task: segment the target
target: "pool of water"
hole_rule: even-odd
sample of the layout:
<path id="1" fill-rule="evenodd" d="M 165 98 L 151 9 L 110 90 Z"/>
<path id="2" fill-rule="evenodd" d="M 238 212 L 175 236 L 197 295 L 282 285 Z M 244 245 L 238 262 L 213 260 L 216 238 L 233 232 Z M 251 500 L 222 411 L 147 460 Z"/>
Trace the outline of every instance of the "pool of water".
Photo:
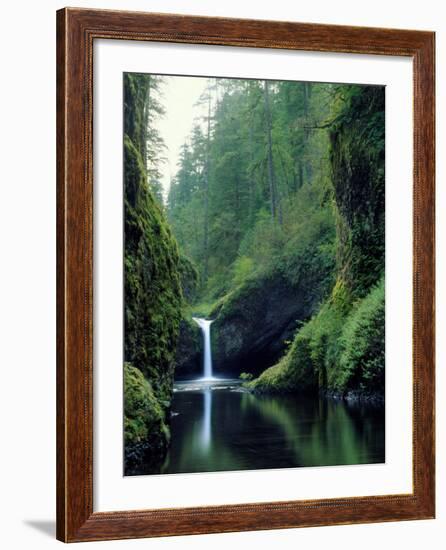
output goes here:
<path id="1" fill-rule="evenodd" d="M 169 452 L 163 465 L 156 471 L 147 471 L 142 464 L 141 473 L 184 473 L 298 467 L 380 463 L 385 461 L 384 407 L 362 404 L 354 404 L 317 397 L 312 398 L 293 395 L 257 395 L 245 392 L 238 381 L 222 380 L 218 381 L 193 381 L 176 384 L 172 403 L 171 444 Z"/>

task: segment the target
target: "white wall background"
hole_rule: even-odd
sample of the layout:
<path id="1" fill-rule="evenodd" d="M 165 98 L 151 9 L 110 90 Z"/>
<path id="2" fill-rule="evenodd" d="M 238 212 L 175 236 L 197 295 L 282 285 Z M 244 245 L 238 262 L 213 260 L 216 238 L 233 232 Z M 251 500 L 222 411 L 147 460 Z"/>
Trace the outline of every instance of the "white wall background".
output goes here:
<path id="1" fill-rule="evenodd" d="M 55 498 L 55 11 L 66 3 L 46 0 L 39 2 L 10 2 L 2 4 L 0 109 L 1 173 L 0 179 L 1 267 L 0 272 L 1 352 L 0 407 L 1 431 L 0 536 L 1 546 L 9 550 L 21 548 L 46 549 L 60 545 L 54 538 Z M 284 549 L 309 546 L 312 550 L 358 546 L 363 550 L 396 546 L 409 550 L 422 547 L 432 549 L 443 548 L 446 534 L 446 403 L 446 339 L 442 337 L 446 319 L 446 221 L 445 159 L 446 135 L 446 12 L 441 1 L 381 0 L 362 2 L 355 0 L 312 0 L 307 2 L 291 0 L 253 1 L 226 0 L 218 3 L 204 0 L 73 0 L 75 6 L 165 12 L 433 30 L 437 32 L 437 243 L 438 250 L 437 331 L 439 336 L 437 354 L 437 520 L 429 521 L 334 527 L 97 543 L 102 548 L 150 548 L 162 550 L 240 548 L 250 547 Z"/>

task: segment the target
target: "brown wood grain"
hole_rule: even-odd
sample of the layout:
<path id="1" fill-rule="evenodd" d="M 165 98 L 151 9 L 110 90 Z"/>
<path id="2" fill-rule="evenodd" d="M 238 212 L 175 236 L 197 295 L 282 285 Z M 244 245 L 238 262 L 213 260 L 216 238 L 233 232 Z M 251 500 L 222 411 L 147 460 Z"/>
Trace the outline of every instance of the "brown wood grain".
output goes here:
<path id="1" fill-rule="evenodd" d="M 434 517 L 435 502 L 434 447 L 434 45 L 434 32 L 323 25 L 66 8 L 57 12 L 57 538 L 66 542 L 283 528 L 429 518 Z M 93 152 L 92 147 L 93 41 L 99 38 L 118 40 L 135 40 L 316 51 L 408 56 L 414 60 L 414 147 L 413 356 L 413 492 L 409 494 L 299 501 L 173 509 L 112 512 L 93 512 L 93 399 L 92 390 L 93 368 Z"/>

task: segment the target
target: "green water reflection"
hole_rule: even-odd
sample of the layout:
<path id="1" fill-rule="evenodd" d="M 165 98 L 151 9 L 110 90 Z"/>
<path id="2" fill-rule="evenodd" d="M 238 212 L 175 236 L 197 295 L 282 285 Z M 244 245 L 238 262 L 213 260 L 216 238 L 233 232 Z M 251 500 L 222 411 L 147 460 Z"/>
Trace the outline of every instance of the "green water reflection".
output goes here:
<path id="1" fill-rule="evenodd" d="M 300 396 L 261 396 L 243 392 L 237 386 L 219 385 L 203 387 L 187 384 L 178 386 L 172 403 L 171 448 L 161 471 L 144 473 L 182 473 L 292 467 L 379 463 L 385 461 L 384 408 L 368 405 L 352 405 L 323 398 L 304 398 Z"/>

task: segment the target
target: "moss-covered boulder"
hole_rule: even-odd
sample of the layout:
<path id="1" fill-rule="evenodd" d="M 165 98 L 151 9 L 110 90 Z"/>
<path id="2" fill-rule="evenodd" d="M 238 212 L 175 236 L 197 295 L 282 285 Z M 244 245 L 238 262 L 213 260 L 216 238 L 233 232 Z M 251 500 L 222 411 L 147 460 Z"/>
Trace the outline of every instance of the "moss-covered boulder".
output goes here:
<path id="1" fill-rule="evenodd" d="M 125 451 L 125 468 L 126 474 L 131 474 L 134 468 L 142 462 L 151 465 L 158 464 L 163 458 L 169 442 L 169 430 L 167 425 L 165 408 L 158 400 L 151 385 L 143 375 L 140 370 L 128 363 L 124 363 L 124 429 Z"/>

